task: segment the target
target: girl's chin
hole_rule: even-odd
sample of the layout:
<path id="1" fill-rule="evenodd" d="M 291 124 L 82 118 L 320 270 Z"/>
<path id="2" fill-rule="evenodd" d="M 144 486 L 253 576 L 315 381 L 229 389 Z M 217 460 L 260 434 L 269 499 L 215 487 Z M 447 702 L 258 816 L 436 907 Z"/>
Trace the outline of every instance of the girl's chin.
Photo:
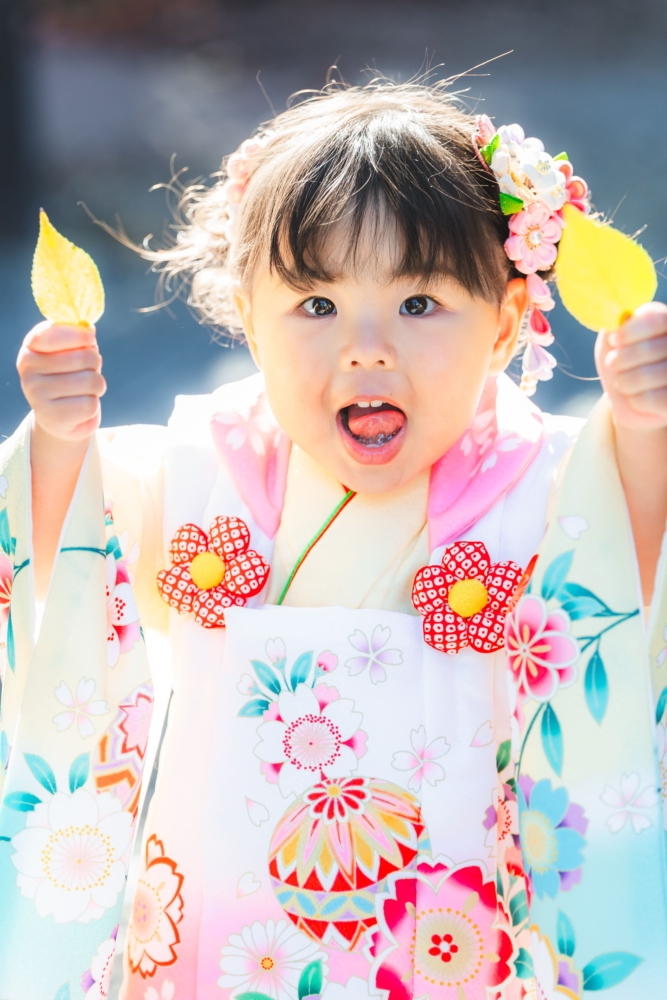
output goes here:
<path id="1" fill-rule="evenodd" d="M 358 440 L 347 430 L 339 413 L 336 420 L 338 431 L 347 452 L 354 460 L 360 464 L 372 466 L 386 465 L 396 457 L 403 446 L 407 429 L 407 418 L 403 425 L 390 440 L 380 445 L 365 444 Z"/>

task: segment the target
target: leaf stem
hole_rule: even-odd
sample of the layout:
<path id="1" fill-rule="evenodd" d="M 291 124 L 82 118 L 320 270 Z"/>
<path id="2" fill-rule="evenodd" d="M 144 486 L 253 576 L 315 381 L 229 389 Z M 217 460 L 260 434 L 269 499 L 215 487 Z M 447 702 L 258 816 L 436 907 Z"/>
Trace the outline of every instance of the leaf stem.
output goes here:
<path id="1" fill-rule="evenodd" d="M 581 653 L 585 652 L 593 642 L 599 643 L 602 636 L 619 625 L 639 614 L 639 608 L 634 611 L 626 613 L 619 617 L 617 621 L 613 622 L 594 636 L 580 636 L 578 642 L 584 643 L 581 647 Z"/>
<path id="2" fill-rule="evenodd" d="M 547 702 L 543 702 L 536 711 L 530 722 L 523 738 L 516 770 L 516 777 L 518 782 L 521 770 L 521 766 L 526 743 L 534 725 L 538 718 L 544 710 Z"/>

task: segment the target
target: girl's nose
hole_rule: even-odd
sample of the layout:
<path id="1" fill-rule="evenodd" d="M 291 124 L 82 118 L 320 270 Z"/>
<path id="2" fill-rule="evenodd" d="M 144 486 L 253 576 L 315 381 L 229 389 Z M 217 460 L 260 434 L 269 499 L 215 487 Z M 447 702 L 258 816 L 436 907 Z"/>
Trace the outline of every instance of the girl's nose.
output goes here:
<path id="1" fill-rule="evenodd" d="M 379 327 L 364 326 L 351 332 L 349 337 L 341 351 L 341 363 L 344 370 L 360 369 L 393 369 L 396 364 L 396 350 Z"/>

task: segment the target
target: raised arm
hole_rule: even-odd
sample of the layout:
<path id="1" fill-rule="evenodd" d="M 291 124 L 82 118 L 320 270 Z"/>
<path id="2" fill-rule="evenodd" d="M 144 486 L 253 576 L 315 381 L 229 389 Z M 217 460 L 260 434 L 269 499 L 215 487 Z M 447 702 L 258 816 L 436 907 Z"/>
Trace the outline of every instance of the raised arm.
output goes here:
<path id="1" fill-rule="evenodd" d="M 615 334 L 600 334 L 596 350 L 596 358 L 603 385 L 611 401 L 615 426 L 617 459 L 633 531 L 645 604 L 651 601 L 656 569 L 667 520 L 667 305 L 654 302 L 641 307 Z"/>
<path id="2" fill-rule="evenodd" d="M 38 602 L 45 598 L 62 527 L 90 440 L 100 423 L 100 398 L 106 390 L 106 383 L 101 373 L 102 361 L 98 348 L 94 328 L 81 326 L 63 326 L 44 321 L 33 328 L 26 337 L 19 353 L 17 364 L 23 391 L 33 411 L 34 423 L 31 437 L 32 509 L 35 588 Z"/>

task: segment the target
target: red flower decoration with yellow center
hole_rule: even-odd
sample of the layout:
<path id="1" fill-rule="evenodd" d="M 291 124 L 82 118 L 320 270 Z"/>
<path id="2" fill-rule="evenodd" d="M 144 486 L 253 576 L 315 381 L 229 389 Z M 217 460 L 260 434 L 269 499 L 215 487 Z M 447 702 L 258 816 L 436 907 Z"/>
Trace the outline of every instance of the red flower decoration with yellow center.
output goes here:
<path id="1" fill-rule="evenodd" d="M 509 561 L 492 564 L 485 546 L 480 542 L 458 542 L 445 549 L 441 566 L 427 566 L 417 572 L 412 593 L 413 606 L 424 616 L 423 631 L 425 642 L 440 651 L 453 654 L 468 646 L 482 653 L 493 653 L 504 647 L 504 619 L 510 608 L 510 601 L 522 578 L 523 571 L 516 563 Z"/>
<path id="2" fill-rule="evenodd" d="M 262 555 L 250 549 L 250 534 L 245 522 L 235 517 L 215 517 L 207 534 L 195 524 L 186 524 L 179 528 L 170 543 L 171 568 L 158 572 L 157 585 L 163 599 L 182 614 L 194 613 L 195 622 L 207 628 L 225 627 L 224 610 L 232 606 L 244 606 L 247 600 L 261 591 L 268 577 L 269 565 Z"/>

